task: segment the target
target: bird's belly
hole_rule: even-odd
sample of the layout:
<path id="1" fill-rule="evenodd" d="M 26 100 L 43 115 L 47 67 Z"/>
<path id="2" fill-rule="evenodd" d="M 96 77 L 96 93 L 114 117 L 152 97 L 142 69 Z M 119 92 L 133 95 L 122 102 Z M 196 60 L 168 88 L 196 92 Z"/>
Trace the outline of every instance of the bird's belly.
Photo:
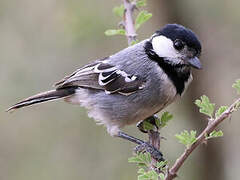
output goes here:
<path id="1" fill-rule="evenodd" d="M 98 122 L 106 126 L 111 129 L 113 127 L 121 128 L 127 125 L 133 124 L 145 119 L 149 117 L 158 112 L 174 101 L 176 96 L 176 90 L 174 86 L 168 81 L 164 82 L 161 82 L 161 87 L 157 88 L 156 84 L 152 87 L 148 87 L 133 94 L 129 96 L 125 96 L 120 94 L 107 94 L 103 91 L 96 91 L 88 90 L 80 88 L 74 95 L 64 99 L 67 101 L 74 104 L 80 104 L 88 109 L 90 117 L 94 118 Z"/>
<path id="2" fill-rule="evenodd" d="M 176 88 L 174 86 L 170 81 L 167 81 L 163 83 L 165 84 L 160 84 L 163 86 L 160 88 L 155 88 L 154 91 L 151 87 L 149 90 L 149 92 L 145 92 L 145 94 L 152 94 L 149 96 L 144 96 L 144 98 L 140 99 L 134 104 L 130 105 L 134 107 L 135 111 L 128 115 L 132 118 L 127 120 L 126 124 L 133 124 L 145 119 L 160 111 L 173 102 L 178 96 L 176 92 Z"/>

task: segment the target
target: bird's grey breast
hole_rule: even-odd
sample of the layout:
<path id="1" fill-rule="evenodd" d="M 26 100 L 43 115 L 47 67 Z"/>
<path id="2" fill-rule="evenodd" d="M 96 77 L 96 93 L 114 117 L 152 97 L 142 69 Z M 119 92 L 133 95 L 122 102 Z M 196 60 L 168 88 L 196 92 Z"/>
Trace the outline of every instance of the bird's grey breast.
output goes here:
<path id="1" fill-rule="evenodd" d="M 124 69 L 128 73 L 133 74 L 144 81 L 143 88 L 139 90 L 135 93 L 123 98 L 126 99 L 122 102 L 127 106 L 130 117 L 127 118 L 127 124 L 131 124 L 144 119 L 159 111 L 172 102 L 173 102 L 176 96 L 176 89 L 172 82 L 164 71 L 159 67 L 157 63 L 151 60 L 146 54 L 144 48 L 145 40 L 134 46 L 126 49 L 110 57 L 109 62 L 121 69 Z"/>

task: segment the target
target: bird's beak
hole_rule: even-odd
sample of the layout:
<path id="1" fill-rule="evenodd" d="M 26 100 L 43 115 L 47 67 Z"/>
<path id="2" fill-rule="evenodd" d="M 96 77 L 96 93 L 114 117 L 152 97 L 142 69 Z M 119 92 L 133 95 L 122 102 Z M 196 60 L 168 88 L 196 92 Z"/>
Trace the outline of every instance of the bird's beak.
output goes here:
<path id="1" fill-rule="evenodd" d="M 194 58 L 190 58 L 188 61 L 188 62 L 190 65 L 191 66 L 194 68 L 198 69 L 202 69 L 202 66 L 200 60 L 196 57 L 192 57 Z"/>

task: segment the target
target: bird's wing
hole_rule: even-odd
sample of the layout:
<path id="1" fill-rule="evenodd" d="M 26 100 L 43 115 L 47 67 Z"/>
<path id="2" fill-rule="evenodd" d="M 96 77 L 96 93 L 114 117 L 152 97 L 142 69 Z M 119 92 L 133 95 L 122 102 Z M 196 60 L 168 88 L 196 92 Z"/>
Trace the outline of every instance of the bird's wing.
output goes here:
<path id="1" fill-rule="evenodd" d="M 141 78 L 137 76 L 132 74 L 129 74 L 124 71 L 119 69 L 115 66 L 110 64 L 105 61 L 96 61 L 94 62 L 89 64 L 77 70 L 54 85 L 58 88 L 61 88 L 75 86 L 85 88 L 103 90 L 108 94 L 117 93 L 125 95 L 129 95 L 144 87 L 144 81 L 140 79 Z"/>

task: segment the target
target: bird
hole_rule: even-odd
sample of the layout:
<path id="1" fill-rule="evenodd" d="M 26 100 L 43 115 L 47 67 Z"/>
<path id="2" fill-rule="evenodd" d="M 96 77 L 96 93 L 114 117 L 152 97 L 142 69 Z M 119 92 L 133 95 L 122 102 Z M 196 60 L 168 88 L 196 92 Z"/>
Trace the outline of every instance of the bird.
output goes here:
<path id="1" fill-rule="evenodd" d="M 102 124 L 107 128 L 107 132 L 112 136 L 122 138 L 143 146 L 158 159 L 162 159 L 162 153 L 146 142 L 125 133 L 122 130 L 126 125 L 137 124 L 149 118 L 155 117 L 155 114 L 159 112 L 182 96 L 193 79 L 192 74 L 192 68 L 201 69 L 202 65 L 199 59 L 202 49 L 201 44 L 196 34 L 190 29 L 178 24 L 168 24 L 155 32 L 151 37 L 124 49 L 110 56 L 93 61 L 78 69 L 55 84 L 55 89 L 34 95 L 23 100 L 10 107 L 7 111 L 12 111 L 17 109 L 35 104 L 58 99 L 62 99 L 68 103 L 81 105 L 87 109 L 89 117 L 95 119 L 98 124 Z"/>

